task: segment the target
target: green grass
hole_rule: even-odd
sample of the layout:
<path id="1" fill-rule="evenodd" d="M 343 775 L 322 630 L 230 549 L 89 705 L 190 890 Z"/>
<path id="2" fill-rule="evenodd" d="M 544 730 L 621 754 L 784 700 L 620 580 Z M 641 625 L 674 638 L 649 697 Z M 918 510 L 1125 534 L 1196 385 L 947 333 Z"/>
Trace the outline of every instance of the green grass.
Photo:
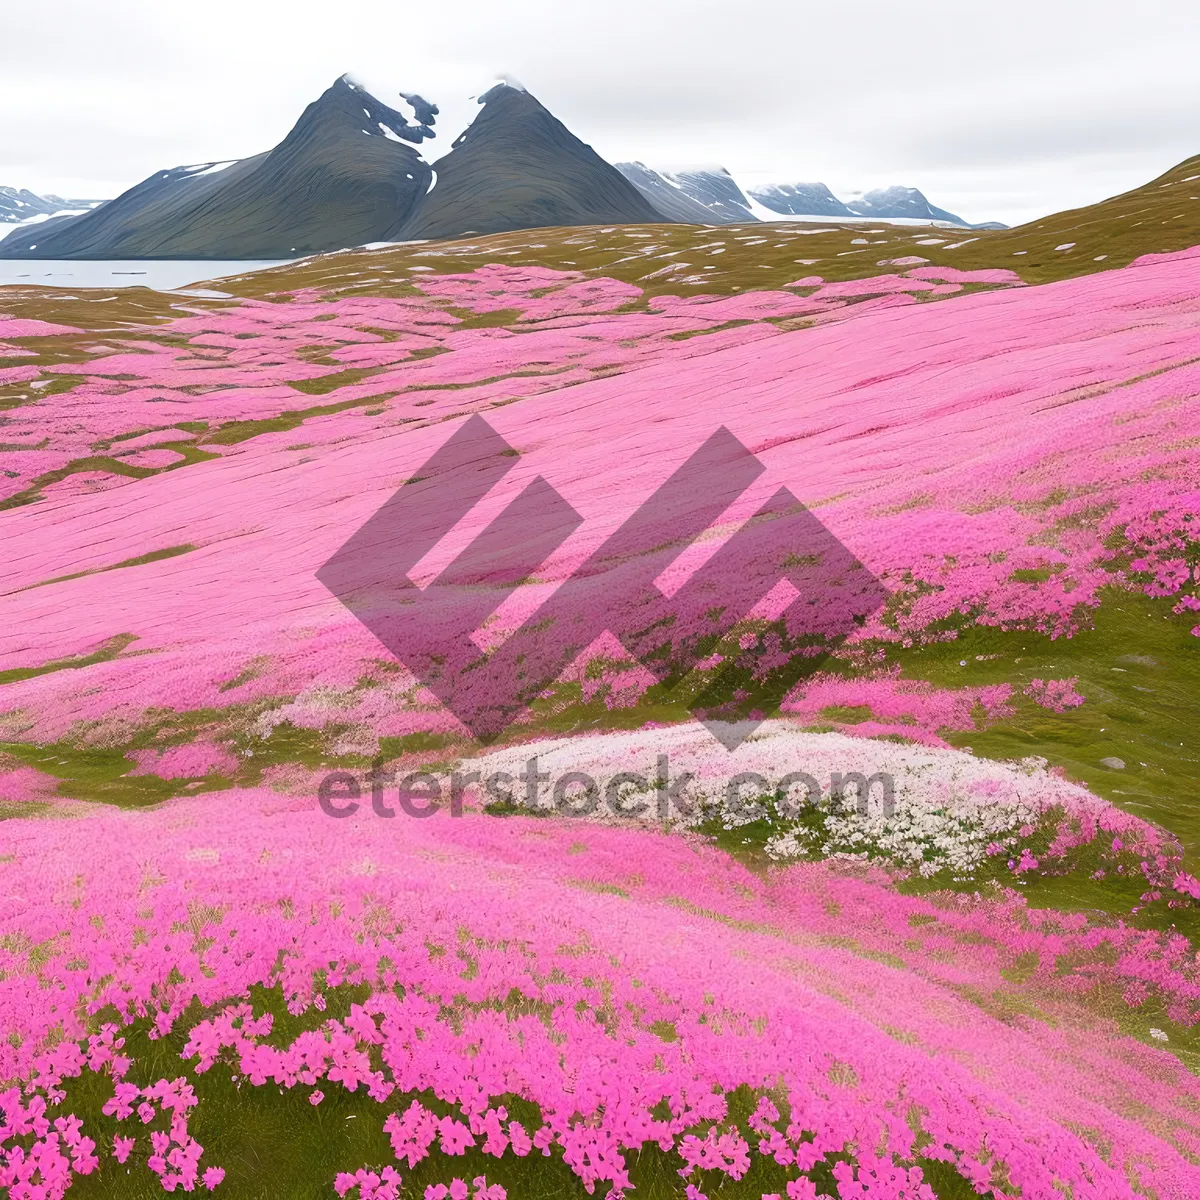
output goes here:
<path id="1" fill-rule="evenodd" d="M 0 510 L 15 508 L 34 503 L 42 498 L 43 488 L 62 481 L 73 475 L 94 472 L 122 476 L 133 479 L 143 479 L 157 473 L 156 469 L 135 466 L 105 455 L 92 455 L 74 460 L 64 466 L 37 476 L 22 490 L 0 501 Z"/>
<path id="2" fill-rule="evenodd" d="M 179 454 L 178 460 L 166 466 L 154 468 L 137 466 L 104 454 L 95 454 L 73 460 L 65 465 L 35 477 L 24 489 L 0 501 L 0 510 L 20 507 L 40 501 L 47 486 L 61 482 L 73 475 L 93 472 L 118 476 L 139 480 L 217 457 L 218 456 L 190 443 L 171 442 L 155 448 L 167 448 Z"/>
<path id="3" fill-rule="evenodd" d="M 384 368 L 374 367 L 370 368 L 349 368 L 336 374 L 295 381 L 288 384 L 294 389 L 309 395 L 327 395 L 343 387 L 359 382 L 382 372 Z"/>
<path id="4" fill-rule="evenodd" d="M 296 410 L 288 410 L 270 418 L 238 420 L 224 423 L 216 430 L 204 436 L 203 442 L 220 445 L 234 445 L 267 433 L 293 430 L 311 418 L 339 413 L 357 407 L 368 407 L 386 400 L 397 394 L 393 392 Z"/>
<path id="5" fill-rule="evenodd" d="M 1066 639 L 975 626 L 963 631 L 955 641 L 888 653 L 907 678 L 926 680 L 942 688 L 1012 683 L 1015 715 L 971 732 L 944 731 L 948 741 L 989 758 L 1017 759 L 1037 754 L 1121 808 L 1165 826 L 1192 855 L 1200 848 L 1200 806 L 1196 802 L 1196 782 L 1200 775 L 1200 726 L 1195 717 L 1200 688 L 1200 640 L 1191 635 L 1192 620 L 1171 615 L 1172 602 L 1112 588 L 1092 616 L 1093 627 Z M 1078 677 L 1076 689 L 1087 699 L 1083 706 L 1058 714 L 1040 707 L 1021 694 L 1030 679 Z M 1123 760 L 1124 770 L 1103 766 L 1104 758 Z"/>
<path id="6" fill-rule="evenodd" d="M 0 672 L 0 685 L 14 683 L 65 670 L 77 670 L 99 663 L 111 661 L 137 639 L 132 634 L 121 634 L 108 639 L 95 651 L 88 655 L 55 660 L 36 667 L 20 668 L 13 668 Z"/>
<path id="7" fill-rule="evenodd" d="M 25 591 L 112 571 L 136 567 L 170 559 L 191 552 L 197 548 L 191 544 L 185 544 L 157 550 L 104 567 L 89 569 L 51 578 L 19 589 L 9 594 Z M 4 675 L 0 672 L 0 683 Z"/>
<path id="8" fill-rule="evenodd" d="M 7 755 L 58 780 L 57 794 L 67 798 L 107 803 L 126 808 L 138 808 L 154 805 L 175 796 L 229 787 L 232 781 L 214 776 L 198 782 L 185 779 L 163 779 L 153 775 L 129 775 L 137 764 L 125 757 L 124 748 L 81 748 L 65 743 L 42 746 L 0 742 L 0 753 Z"/>
<path id="9" fill-rule="evenodd" d="M 340 769 L 366 770 L 372 764 L 368 755 L 336 754 L 329 748 L 345 730 L 341 725 L 312 731 L 282 721 L 264 738 L 254 732 L 256 718 L 279 703 L 278 698 L 233 705 L 226 709 L 197 710 L 181 713 L 165 710 L 148 711 L 143 726 L 119 744 L 91 745 L 84 731 L 78 737 L 44 745 L 0 741 L 0 755 L 6 755 L 57 780 L 57 794 L 67 798 L 131 808 L 146 807 L 179 795 L 227 789 L 234 786 L 256 787 L 271 768 L 297 764 L 313 771 Z M 237 759 L 239 765 L 231 776 L 212 774 L 203 777 L 164 779 L 152 774 L 134 775 L 136 752 L 150 749 L 162 751 L 201 739 L 210 739 L 225 746 Z"/>

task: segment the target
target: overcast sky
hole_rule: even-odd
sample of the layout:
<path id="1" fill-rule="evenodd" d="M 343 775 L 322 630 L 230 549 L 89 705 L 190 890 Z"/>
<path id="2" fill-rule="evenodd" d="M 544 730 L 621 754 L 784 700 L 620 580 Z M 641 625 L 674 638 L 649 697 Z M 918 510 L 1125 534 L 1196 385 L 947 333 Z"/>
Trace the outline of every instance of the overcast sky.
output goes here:
<path id="1" fill-rule="evenodd" d="M 724 164 L 744 183 L 822 180 L 840 194 L 894 183 L 920 187 L 933 202 L 973 220 L 1020 221 L 1134 187 L 1200 150 L 1200 1 L 1190 0 L 1014 0 L 985 4 L 964 0 L 756 0 L 439 0 L 419 5 L 393 0 L 201 0 L 7 0 L 0 10 L 0 183 L 79 198 L 110 197 L 161 167 L 250 155 L 281 140 L 306 104 L 345 71 L 362 80 L 386 102 L 400 91 L 419 91 L 454 117 L 501 72 L 514 76 L 609 161 L 638 158 L 653 165 Z"/>

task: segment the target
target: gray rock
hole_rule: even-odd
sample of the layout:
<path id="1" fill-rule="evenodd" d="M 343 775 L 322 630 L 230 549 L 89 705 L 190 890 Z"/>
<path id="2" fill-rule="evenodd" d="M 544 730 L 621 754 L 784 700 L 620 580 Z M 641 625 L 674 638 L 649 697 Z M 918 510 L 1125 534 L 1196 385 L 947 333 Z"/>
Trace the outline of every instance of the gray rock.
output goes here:
<path id="1" fill-rule="evenodd" d="M 1111 757 L 1105 757 L 1100 760 L 1100 764 L 1108 768 L 1116 770 L 1123 770 L 1126 764 L 1121 758 L 1113 756 Z"/>

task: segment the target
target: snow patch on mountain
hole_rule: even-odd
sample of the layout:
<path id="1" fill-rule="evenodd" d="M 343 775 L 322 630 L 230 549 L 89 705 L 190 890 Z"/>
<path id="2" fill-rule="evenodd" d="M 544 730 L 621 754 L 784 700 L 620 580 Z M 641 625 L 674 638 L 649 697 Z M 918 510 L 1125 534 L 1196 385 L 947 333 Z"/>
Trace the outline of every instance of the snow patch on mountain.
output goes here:
<path id="1" fill-rule="evenodd" d="M 216 174 L 233 166 L 240 160 L 227 160 L 227 161 L 203 164 L 198 165 L 184 169 L 190 172 L 190 177 L 196 177 Z"/>
<path id="2" fill-rule="evenodd" d="M 340 81 L 356 93 L 363 106 L 362 110 L 369 127 L 362 131 L 370 136 L 382 136 L 396 142 L 419 145 L 423 140 L 435 138 L 434 126 L 439 110 L 438 105 L 430 103 L 417 93 L 396 93 L 395 102 L 386 103 L 377 99 L 362 82 L 346 74 Z M 404 117 L 406 123 L 398 128 L 395 121 L 380 120 L 380 107 L 388 108 L 392 115 L 398 114 Z"/>

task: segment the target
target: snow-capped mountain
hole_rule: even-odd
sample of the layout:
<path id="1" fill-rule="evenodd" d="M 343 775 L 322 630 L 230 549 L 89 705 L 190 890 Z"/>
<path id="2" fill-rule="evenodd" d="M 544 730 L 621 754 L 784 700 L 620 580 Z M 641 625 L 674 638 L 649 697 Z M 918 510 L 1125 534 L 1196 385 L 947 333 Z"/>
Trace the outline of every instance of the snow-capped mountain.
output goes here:
<path id="1" fill-rule="evenodd" d="M 686 223 L 719 225 L 755 221 L 751 203 L 727 170 L 721 166 L 691 168 L 677 171 L 655 170 L 638 161 L 615 164 L 617 168 L 663 216 Z"/>
<path id="2" fill-rule="evenodd" d="M 201 163 L 162 170 L 102 205 L 0 188 L 0 232 L 10 230 L 3 246 L 5 258 L 178 258 L 281 259 L 380 242 L 445 238 L 541 227 L 677 222 L 713 225 L 785 220 L 887 220 L 968 225 L 960 217 L 934 206 L 915 188 L 889 187 L 840 201 L 823 183 L 775 184 L 744 190 L 721 165 L 661 171 L 638 161 L 611 165 L 571 132 L 517 81 L 505 78 L 470 104 L 470 124 L 455 138 L 456 128 L 435 145 L 439 107 L 418 95 L 400 92 L 393 108 L 344 75 L 307 107 L 287 137 L 272 150 L 249 158 Z"/>
<path id="3" fill-rule="evenodd" d="M 825 184 L 818 182 L 806 183 L 776 184 L 747 189 L 749 195 L 762 206 L 775 213 L 783 215 L 839 216 L 847 217 L 854 216 L 854 212 L 834 196 Z"/>
<path id="4" fill-rule="evenodd" d="M 872 218 L 914 220 L 928 220 L 953 224 L 973 229 L 1006 229 L 1006 225 L 993 221 L 973 224 L 954 214 L 934 205 L 916 188 L 901 186 L 892 186 L 852 196 L 846 202 L 847 207 L 854 213 Z"/>
<path id="5" fill-rule="evenodd" d="M 883 189 L 876 189 L 848 199 L 845 204 L 850 211 L 861 216 L 876 218 L 904 218 L 936 220 L 962 226 L 970 226 L 963 218 L 931 204 L 925 196 L 916 188 L 901 186 L 893 186 Z"/>
<path id="6" fill-rule="evenodd" d="M 553 226 L 657 222 L 664 219 L 618 170 L 573 134 L 523 87 L 511 80 L 497 84 L 478 98 L 481 108 L 467 129 L 453 143 L 452 151 L 434 162 L 435 182 L 428 194 L 421 197 L 398 235 L 405 239 L 445 238 L 468 234 Z"/>
<path id="7" fill-rule="evenodd" d="M 248 159 L 197 164 L 160 171 L 96 211 L 16 232 L 4 249 L 9 258 L 285 258 L 377 242 L 442 237 L 544 226 L 654 222 L 664 219 L 622 175 L 582 142 L 515 81 L 501 82 L 480 97 L 477 116 L 444 156 L 421 155 L 422 143 L 435 136 L 438 107 L 415 94 L 401 94 L 397 109 L 382 103 L 350 78 L 343 76 L 309 107 L 286 138 L 271 151 Z"/>
<path id="8" fill-rule="evenodd" d="M 238 161 L 204 163 L 160 171 L 96 211 L 11 235 L 5 246 L 5 256 L 41 258 L 284 258 L 392 238 L 431 185 L 434 173 L 416 148 L 432 134 L 438 108 L 416 95 L 401 96 L 399 109 L 383 104 L 345 76 L 308 106 L 288 136 L 270 152 Z"/>
<path id="9" fill-rule="evenodd" d="M 105 201 L 68 199 L 51 194 L 40 195 L 25 189 L 0 186 L 0 241 L 23 231 L 84 214 L 100 206 Z"/>

